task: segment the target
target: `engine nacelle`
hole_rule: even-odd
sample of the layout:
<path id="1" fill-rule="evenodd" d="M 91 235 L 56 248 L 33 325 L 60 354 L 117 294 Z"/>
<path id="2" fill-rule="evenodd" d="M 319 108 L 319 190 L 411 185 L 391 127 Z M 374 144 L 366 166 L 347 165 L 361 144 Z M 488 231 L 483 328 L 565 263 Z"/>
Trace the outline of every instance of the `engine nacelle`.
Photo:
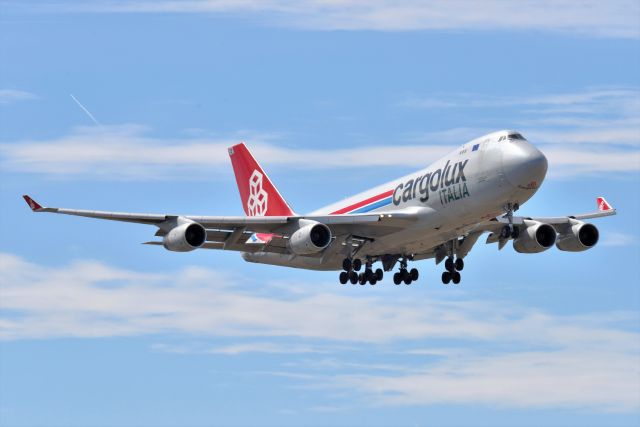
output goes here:
<path id="1" fill-rule="evenodd" d="M 163 245 L 168 251 L 182 252 L 186 252 L 194 250 L 202 246 L 206 240 L 206 229 L 201 225 L 194 222 L 188 222 L 173 228 L 163 237 Z"/>
<path id="2" fill-rule="evenodd" d="M 307 255 L 319 252 L 326 248 L 331 243 L 332 235 L 329 227 L 324 224 L 318 222 L 314 222 L 300 228 L 292 234 L 289 240 L 289 247 L 294 254 L 299 255 Z"/>
<path id="3" fill-rule="evenodd" d="M 597 228 L 592 224 L 582 222 L 573 220 L 571 228 L 565 233 L 559 234 L 556 243 L 556 247 L 560 250 L 564 251 L 577 252 L 584 251 L 595 246 L 599 239 L 599 233 Z"/>
<path id="4" fill-rule="evenodd" d="M 550 248 L 555 243 L 557 234 L 553 226 L 535 221 L 527 221 L 524 223 L 528 226 L 523 230 L 521 230 L 518 238 L 513 241 L 513 246 L 516 251 L 520 253 L 537 253 L 542 252 Z"/>

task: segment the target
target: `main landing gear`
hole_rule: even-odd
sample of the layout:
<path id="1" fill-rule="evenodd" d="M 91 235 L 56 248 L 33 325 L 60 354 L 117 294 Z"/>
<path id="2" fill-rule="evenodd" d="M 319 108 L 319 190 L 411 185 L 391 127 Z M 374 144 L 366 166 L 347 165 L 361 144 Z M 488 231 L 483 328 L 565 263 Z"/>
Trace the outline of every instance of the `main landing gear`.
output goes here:
<path id="1" fill-rule="evenodd" d="M 461 272 L 464 267 L 464 262 L 462 257 L 456 257 L 456 253 L 458 249 L 459 241 L 456 239 L 446 243 L 445 247 L 447 252 L 447 257 L 445 260 L 445 270 L 442 274 L 442 281 L 445 285 L 450 283 L 459 284 L 461 280 L 460 270 Z"/>
<path id="2" fill-rule="evenodd" d="M 383 279 L 384 274 L 383 269 L 379 268 L 374 270 L 371 265 L 376 261 L 380 261 L 386 271 L 391 271 L 396 263 L 399 262 L 400 267 L 398 272 L 393 275 L 393 280 L 396 285 L 404 284 L 409 285 L 413 282 L 418 280 L 419 276 L 419 271 L 415 268 L 408 269 L 407 265 L 409 261 L 413 259 L 413 255 L 384 255 L 379 257 L 367 257 L 364 263 L 361 259 L 345 258 L 342 264 L 343 270 L 339 275 L 339 279 L 341 284 L 347 283 L 364 285 L 367 283 L 374 285 Z M 359 272 L 363 266 L 365 271 Z"/>
<path id="3" fill-rule="evenodd" d="M 393 279 L 395 285 L 400 285 L 403 281 L 406 285 L 410 285 L 413 281 L 417 281 L 419 277 L 419 273 L 417 269 L 413 268 L 410 270 L 407 269 L 407 259 L 403 257 L 400 261 L 400 270 L 394 274 Z"/>
<path id="4" fill-rule="evenodd" d="M 458 258 L 454 261 L 453 257 L 451 256 L 445 260 L 445 267 L 446 271 L 442 273 L 442 281 L 444 284 L 448 284 L 452 282 L 459 285 L 461 278 L 459 271 L 463 270 L 464 266 L 464 262 L 462 258 Z"/>
<path id="5" fill-rule="evenodd" d="M 356 273 L 362 269 L 362 261 L 359 259 L 353 259 L 347 258 L 343 260 L 343 271 L 340 273 L 339 278 L 341 284 L 345 284 L 349 282 L 354 285 L 358 283 L 361 285 L 365 285 L 367 283 L 374 285 L 383 279 L 383 270 L 379 268 L 373 271 L 372 266 L 372 262 L 368 260 L 365 264 L 365 268 L 364 272 Z"/>

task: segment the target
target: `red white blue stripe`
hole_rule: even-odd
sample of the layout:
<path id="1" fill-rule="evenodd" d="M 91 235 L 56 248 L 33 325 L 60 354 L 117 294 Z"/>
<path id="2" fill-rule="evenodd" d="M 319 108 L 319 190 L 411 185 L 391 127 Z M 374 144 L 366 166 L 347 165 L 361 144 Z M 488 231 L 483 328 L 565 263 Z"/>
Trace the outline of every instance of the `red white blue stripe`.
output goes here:
<path id="1" fill-rule="evenodd" d="M 393 189 L 383 193 L 366 199 L 351 205 L 330 213 L 331 215 L 344 214 L 350 213 L 351 214 L 370 212 L 371 211 L 388 205 L 392 203 Z"/>

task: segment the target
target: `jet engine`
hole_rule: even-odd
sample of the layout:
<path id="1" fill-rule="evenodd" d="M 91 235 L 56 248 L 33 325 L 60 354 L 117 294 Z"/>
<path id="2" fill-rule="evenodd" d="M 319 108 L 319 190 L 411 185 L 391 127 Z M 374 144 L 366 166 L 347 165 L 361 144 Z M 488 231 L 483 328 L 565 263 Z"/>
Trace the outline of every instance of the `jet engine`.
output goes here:
<path id="1" fill-rule="evenodd" d="M 317 222 L 313 222 L 300 228 L 292 234 L 289 240 L 289 246 L 292 252 L 297 255 L 310 255 L 321 251 L 327 247 L 331 241 L 332 235 L 329 227 L 324 224 Z"/>
<path id="2" fill-rule="evenodd" d="M 188 252 L 196 249 L 202 246 L 206 240 L 206 231 L 203 226 L 195 222 L 188 222 L 173 228 L 163 237 L 163 245 L 168 251 L 183 252 Z"/>
<path id="3" fill-rule="evenodd" d="M 556 232 L 553 226 L 535 221 L 527 221 L 524 223 L 528 226 L 523 230 L 521 230 L 519 237 L 514 240 L 513 246 L 516 251 L 520 253 L 535 253 L 542 252 L 550 248 L 556 242 Z"/>
<path id="4" fill-rule="evenodd" d="M 584 251 L 593 247 L 599 241 L 599 233 L 597 228 L 591 224 L 573 220 L 571 228 L 570 228 L 564 233 L 559 234 L 556 243 L 557 249 L 564 251 L 577 252 Z"/>

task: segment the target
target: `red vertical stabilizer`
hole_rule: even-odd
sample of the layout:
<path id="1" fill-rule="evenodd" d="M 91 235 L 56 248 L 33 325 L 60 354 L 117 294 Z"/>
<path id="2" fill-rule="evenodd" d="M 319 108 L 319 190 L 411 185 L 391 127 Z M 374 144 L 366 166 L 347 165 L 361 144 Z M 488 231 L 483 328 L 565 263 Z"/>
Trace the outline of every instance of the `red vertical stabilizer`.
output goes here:
<path id="1" fill-rule="evenodd" d="M 291 216 L 295 214 L 290 207 L 278 191 L 251 153 L 243 142 L 229 148 L 229 154 L 233 167 L 240 195 L 245 213 L 249 216 Z"/>

